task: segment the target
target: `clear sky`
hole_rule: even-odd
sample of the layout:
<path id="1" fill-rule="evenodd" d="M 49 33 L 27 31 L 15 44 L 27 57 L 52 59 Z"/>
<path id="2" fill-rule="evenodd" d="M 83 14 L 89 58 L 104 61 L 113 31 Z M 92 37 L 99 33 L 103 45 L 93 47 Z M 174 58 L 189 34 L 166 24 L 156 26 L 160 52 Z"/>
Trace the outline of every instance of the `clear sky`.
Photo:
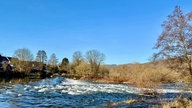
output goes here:
<path id="1" fill-rule="evenodd" d="M 71 61 L 72 55 L 75 51 L 80 51 L 85 54 L 86 51 L 94 49 L 98 50 L 106 55 L 105 64 L 123 64 L 135 62 L 139 62 L 142 63 L 147 62 L 154 52 L 153 47 L 162 30 L 161 25 L 162 23 L 173 10 L 176 5 L 179 5 L 184 12 L 185 13 L 192 11 L 192 0 L 0 0 L 0 53 L 7 56 L 12 56 L 15 50 L 22 48 L 28 48 L 36 56 L 37 50 L 45 50 L 49 58 L 52 53 L 55 53 L 60 62 L 65 57 L 69 58 Z"/>

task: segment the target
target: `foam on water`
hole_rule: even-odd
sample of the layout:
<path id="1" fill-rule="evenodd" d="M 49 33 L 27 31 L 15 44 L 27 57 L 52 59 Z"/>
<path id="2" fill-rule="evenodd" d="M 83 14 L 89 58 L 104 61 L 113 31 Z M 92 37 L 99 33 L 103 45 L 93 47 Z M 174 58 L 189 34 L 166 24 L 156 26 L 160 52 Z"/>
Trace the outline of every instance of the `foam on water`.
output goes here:
<path id="1" fill-rule="evenodd" d="M 60 77 L 55 77 L 57 78 L 48 79 L 44 79 L 38 82 L 29 82 L 31 83 L 25 85 L 17 84 L 18 85 L 4 86 L 6 87 L 0 89 L 0 99 L 4 100 L 2 103 L 0 100 L 0 106 L 5 104 L 6 103 L 10 103 L 15 101 L 19 101 L 21 105 L 22 106 L 26 106 L 30 107 L 30 105 L 36 105 L 36 107 L 42 107 L 40 106 L 49 107 L 53 107 L 54 103 L 57 103 L 60 107 L 68 106 L 85 105 L 91 105 L 96 106 L 102 103 L 112 101 L 120 101 L 125 100 L 129 98 L 136 98 L 140 96 L 141 91 L 142 90 L 134 86 L 119 84 L 114 84 L 96 83 L 85 81 L 69 79 Z M 158 89 L 157 90 L 158 93 L 170 94 L 171 93 L 192 93 L 190 89 L 186 90 L 181 88 L 186 88 L 187 86 L 186 84 L 178 83 L 171 83 L 173 84 L 162 85 L 162 88 Z M 148 91 L 150 89 L 144 88 Z"/>
<path id="2" fill-rule="evenodd" d="M 65 79 L 60 77 L 56 77 L 55 79 L 49 80 L 47 78 L 46 83 L 41 83 L 44 82 L 45 82 L 45 80 L 41 81 L 38 85 L 33 87 L 36 89 L 40 92 L 49 92 L 55 90 L 55 91 L 59 91 L 62 93 L 66 93 L 76 95 L 74 94 L 80 95 L 78 94 L 83 94 L 99 92 L 114 93 L 133 93 L 137 94 L 141 93 L 141 89 L 138 88 L 130 85 L 114 84 L 95 83 L 85 81 L 69 79 Z M 183 90 L 182 87 L 183 89 L 186 85 L 187 84 L 177 83 L 172 83 L 174 84 L 169 85 L 171 84 L 164 85 L 164 88 L 158 89 L 157 90 L 158 93 L 178 93 L 182 92 L 191 93 L 191 91 L 189 90 Z M 48 82 L 50 83 L 47 83 Z"/>
<path id="3" fill-rule="evenodd" d="M 128 89 L 131 88 L 132 90 L 135 89 L 136 91 L 136 88 L 120 85 L 115 85 L 99 84 L 94 84 L 86 82 L 81 82 L 80 80 L 80 82 L 73 80 L 68 80 L 64 82 L 57 85 L 46 85 L 34 86 L 35 89 L 39 92 L 50 92 L 54 90 L 56 91 L 60 91 L 62 93 L 66 93 L 75 95 L 75 94 L 79 95 L 80 94 L 84 94 L 96 92 L 100 92 L 113 93 L 120 93 L 127 92 L 131 93 L 132 91 Z"/>

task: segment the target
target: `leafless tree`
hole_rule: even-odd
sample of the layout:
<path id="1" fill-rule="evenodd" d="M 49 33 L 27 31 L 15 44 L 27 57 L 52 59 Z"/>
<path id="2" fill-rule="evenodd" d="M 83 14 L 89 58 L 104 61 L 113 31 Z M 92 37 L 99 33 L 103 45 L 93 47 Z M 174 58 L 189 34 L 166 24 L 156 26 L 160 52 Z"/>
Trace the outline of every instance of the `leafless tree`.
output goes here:
<path id="1" fill-rule="evenodd" d="M 26 72 L 26 73 L 30 72 L 30 71 L 32 67 L 31 64 L 32 66 L 31 62 L 33 59 L 33 55 L 30 51 L 30 50 L 26 48 L 21 48 L 23 49 L 19 49 L 15 51 L 13 57 L 18 59 L 11 60 L 13 61 L 11 62 L 16 65 L 16 69 L 21 72 Z"/>
<path id="2" fill-rule="evenodd" d="M 21 48 L 23 49 L 19 49 L 14 52 L 14 57 L 20 60 L 21 61 L 32 61 L 33 59 L 33 55 L 30 51 L 30 50 L 26 48 Z"/>
<path id="3" fill-rule="evenodd" d="M 82 53 L 79 51 L 75 51 L 77 52 L 74 52 L 72 59 L 73 57 L 73 63 L 77 66 L 80 64 L 83 59 Z"/>
<path id="4" fill-rule="evenodd" d="M 105 59 L 105 55 L 102 53 L 96 50 L 91 50 L 87 51 L 85 56 L 86 60 L 90 66 L 91 71 L 93 74 L 94 75 L 98 75 L 99 70 L 100 66 L 104 61 Z"/>
<path id="5" fill-rule="evenodd" d="M 173 12 L 169 15 L 168 16 L 167 20 L 163 22 L 162 26 L 163 28 L 163 30 L 157 41 L 157 42 L 154 48 L 157 49 L 158 49 L 158 53 L 154 54 L 154 60 L 162 60 L 166 61 L 170 63 L 170 65 L 175 66 L 172 68 L 176 68 L 182 65 L 186 64 L 188 65 L 181 68 L 187 67 L 188 70 L 191 76 L 192 76 L 192 57 L 191 59 L 192 51 L 192 21 L 191 23 L 192 16 L 192 12 L 185 14 L 184 15 L 179 6 L 176 6 Z"/>
<path id="6" fill-rule="evenodd" d="M 56 57 L 55 53 L 54 53 L 50 56 L 49 63 L 49 64 L 53 66 L 57 66 L 58 60 Z"/>

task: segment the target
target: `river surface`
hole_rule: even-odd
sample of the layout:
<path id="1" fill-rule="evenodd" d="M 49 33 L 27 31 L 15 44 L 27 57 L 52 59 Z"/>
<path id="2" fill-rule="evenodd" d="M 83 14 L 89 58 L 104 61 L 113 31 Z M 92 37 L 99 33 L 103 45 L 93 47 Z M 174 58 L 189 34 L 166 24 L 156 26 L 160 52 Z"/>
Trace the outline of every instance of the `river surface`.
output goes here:
<path id="1" fill-rule="evenodd" d="M 155 96 L 147 96 L 140 94 L 141 91 L 142 90 L 132 85 L 112 84 L 99 83 L 77 80 L 75 80 L 59 77 L 48 79 L 44 79 L 37 81 L 32 81 L 25 84 L 13 84 L 5 85 L 0 88 L 0 108 L 53 108 L 72 108 L 70 107 L 77 108 L 82 108 L 87 107 L 91 108 L 120 107 L 126 108 L 129 107 L 154 107 L 161 104 L 163 100 L 164 101 L 169 101 L 181 95 L 186 97 L 190 97 L 191 91 L 187 84 L 181 83 L 175 83 L 163 85 L 157 91 L 159 94 Z M 145 100 L 136 103 L 130 104 L 123 102 L 130 99 Z"/>

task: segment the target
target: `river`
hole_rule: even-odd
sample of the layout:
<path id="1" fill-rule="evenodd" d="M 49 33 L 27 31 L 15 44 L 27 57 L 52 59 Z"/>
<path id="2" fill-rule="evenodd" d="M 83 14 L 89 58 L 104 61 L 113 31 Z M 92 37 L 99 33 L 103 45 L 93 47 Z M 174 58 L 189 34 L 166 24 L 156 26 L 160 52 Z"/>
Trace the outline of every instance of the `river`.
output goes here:
<path id="1" fill-rule="evenodd" d="M 26 108 L 30 107 L 39 108 L 63 108 L 70 107 L 78 108 L 87 107 L 91 108 L 120 107 L 142 107 L 146 108 L 150 107 L 154 107 L 161 104 L 163 100 L 164 101 L 168 101 L 172 100 L 177 97 L 183 95 L 181 96 L 190 97 L 191 91 L 187 84 L 181 83 L 174 83 L 163 85 L 157 89 L 158 95 L 154 96 L 147 96 L 140 94 L 141 89 L 138 88 L 132 85 L 114 84 L 98 83 L 86 81 L 79 80 L 75 80 L 59 77 L 49 79 L 44 79 L 37 81 L 31 81 L 25 84 L 9 84 L 5 85 L 0 88 L 0 108 Z M 128 104 L 123 101 L 130 100 L 128 99 L 145 100 L 132 104 Z M 118 104 L 111 104 L 116 103 Z"/>

